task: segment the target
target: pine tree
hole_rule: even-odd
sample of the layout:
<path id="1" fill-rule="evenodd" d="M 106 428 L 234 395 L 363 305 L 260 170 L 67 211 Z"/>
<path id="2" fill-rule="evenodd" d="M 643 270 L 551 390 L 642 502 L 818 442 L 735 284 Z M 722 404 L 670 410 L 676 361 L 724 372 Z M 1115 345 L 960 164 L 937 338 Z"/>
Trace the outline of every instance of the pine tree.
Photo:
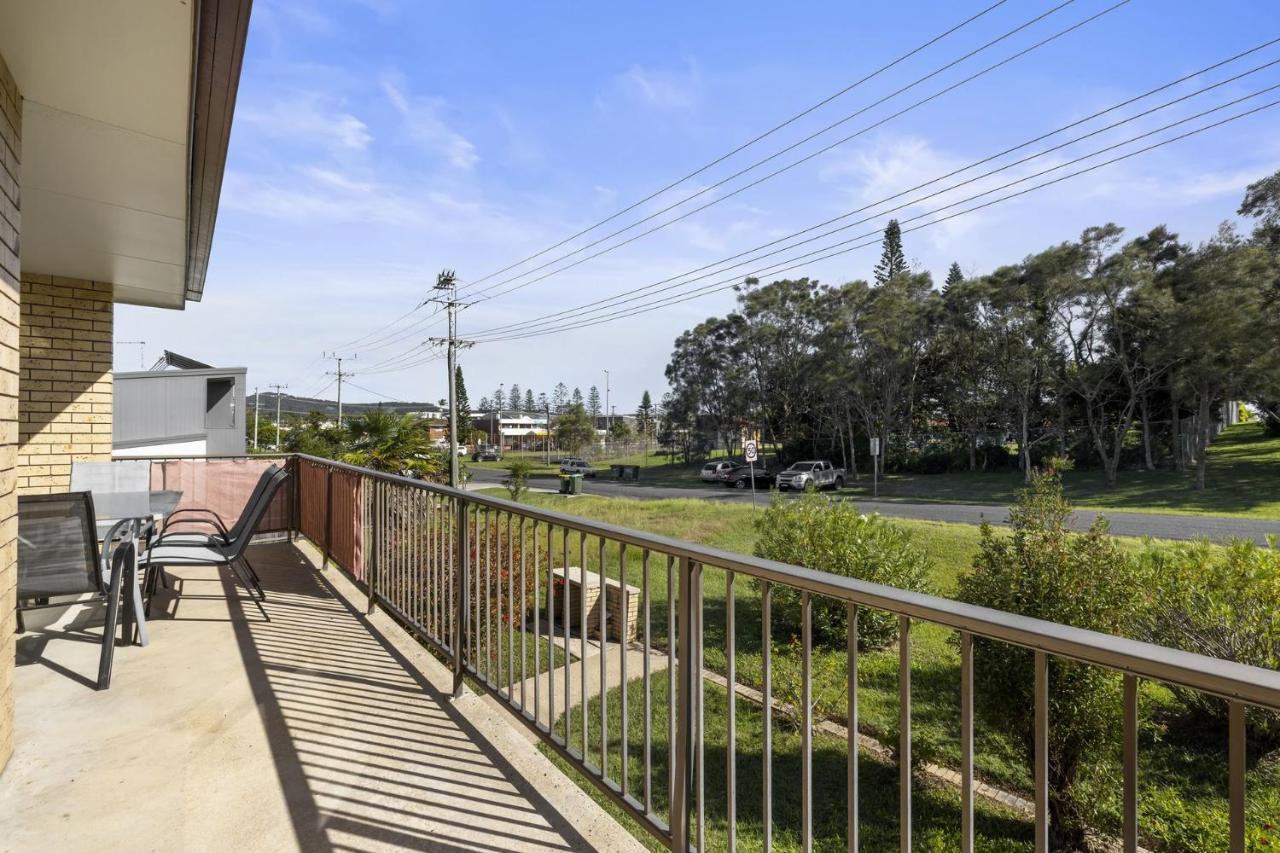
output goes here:
<path id="1" fill-rule="evenodd" d="M 470 406 L 461 366 L 455 367 L 455 386 L 457 421 L 459 431 L 458 444 L 465 444 L 471 432 L 473 416 Z"/>
<path id="2" fill-rule="evenodd" d="M 586 408 L 588 413 L 594 418 L 598 418 L 601 413 L 601 400 L 599 391 L 597 387 L 593 385 L 589 388 L 586 400 Z"/>
<path id="3" fill-rule="evenodd" d="M 542 408 L 535 399 L 535 395 L 531 389 L 526 389 L 524 395 L 523 410 L 525 414 L 532 415 L 542 410 Z M 545 395 L 540 396 L 545 400 Z"/>
<path id="4" fill-rule="evenodd" d="M 506 407 L 506 399 L 501 385 L 494 393 L 492 400 L 492 407 L 500 414 Z"/>
<path id="5" fill-rule="evenodd" d="M 893 278 L 906 272 L 908 268 L 903 250 L 900 225 L 896 219 L 891 219 L 884 232 L 882 254 L 881 258 L 875 268 L 874 273 L 876 283 L 881 285 Z"/>
<path id="6" fill-rule="evenodd" d="M 645 389 L 636 414 L 638 427 L 642 435 L 647 436 L 651 435 L 654 416 L 654 409 L 651 396 L 649 391 Z"/>
<path id="7" fill-rule="evenodd" d="M 550 406 L 550 402 L 546 392 L 538 394 L 537 408 L 539 412 L 545 413 Z"/>
<path id="8" fill-rule="evenodd" d="M 952 287 L 964 282 L 964 276 L 958 263 L 954 261 L 950 267 L 942 289 L 943 295 L 948 294 Z"/>
<path id="9" fill-rule="evenodd" d="M 575 387 L 573 390 L 569 401 L 571 406 L 576 406 L 585 408 L 583 395 L 579 387 Z"/>
<path id="10" fill-rule="evenodd" d="M 557 413 L 562 413 L 568 404 L 569 398 L 569 392 L 567 386 L 562 382 L 556 384 L 554 389 L 551 403 L 553 411 Z"/>
<path id="11" fill-rule="evenodd" d="M 520 387 L 517 383 L 512 383 L 507 397 L 508 403 L 508 407 L 514 416 L 519 417 L 522 413 L 523 399 Z"/>

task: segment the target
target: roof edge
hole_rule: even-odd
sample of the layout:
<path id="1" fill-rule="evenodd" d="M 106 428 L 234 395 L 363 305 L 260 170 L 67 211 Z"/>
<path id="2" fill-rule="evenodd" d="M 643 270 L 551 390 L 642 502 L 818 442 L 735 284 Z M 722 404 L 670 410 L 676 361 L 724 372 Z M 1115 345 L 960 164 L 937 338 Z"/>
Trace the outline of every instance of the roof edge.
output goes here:
<path id="1" fill-rule="evenodd" d="M 216 220 L 252 5 L 252 0 L 198 0 L 193 31 L 191 115 L 189 136 L 187 242 L 184 294 L 186 300 L 198 301 L 202 298 Z"/>

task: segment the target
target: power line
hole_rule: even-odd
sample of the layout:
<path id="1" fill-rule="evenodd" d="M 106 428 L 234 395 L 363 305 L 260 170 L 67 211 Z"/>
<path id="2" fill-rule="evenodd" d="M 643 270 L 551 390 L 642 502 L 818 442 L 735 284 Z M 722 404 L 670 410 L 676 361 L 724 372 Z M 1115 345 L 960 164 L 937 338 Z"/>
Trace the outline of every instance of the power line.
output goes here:
<path id="1" fill-rule="evenodd" d="M 536 253 L 503 268 L 475 280 L 472 284 L 478 284 L 500 275 L 563 246 L 599 227 L 612 221 L 710 169 L 819 109 L 972 23 L 1003 5 L 1008 0 L 999 0 L 908 52 L 899 56 L 833 94 L 823 99 L 709 162 L 594 224 Z"/>
<path id="2" fill-rule="evenodd" d="M 707 270 L 712 271 L 680 283 L 682 287 L 732 268 L 712 270 L 729 262 L 793 239 L 957 175 L 1107 114 L 1220 66 L 1280 41 L 1276 39 L 1229 59 L 1128 99 L 1105 109 L 937 177 L 804 229 L 695 269 L 603 299 L 515 323 L 484 329 L 474 334 L 479 337 L 545 324 L 570 314 L 633 302 L 642 294 Z M 1280 63 L 1277 59 L 1160 104 L 1126 118 L 923 196 L 808 239 L 744 261 L 748 263 L 812 242 L 886 214 L 914 205 L 1075 144 L 1251 75 Z M 1174 124 L 1184 123 L 1204 115 L 1199 113 Z M 1219 110 L 1238 102 L 1234 101 L 1215 108 Z M 1172 126 L 1167 125 L 1154 133 Z"/>
<path id="3" fill-rule="evenodd" d="M 982 52 L 1071 4 L 1074 0 L 1066 1 L 943 66 L 812 134 L 732 174 L 624 227 L 550 261 L 484 288 L 476 293 L 487 294 L 473 301 L 484 301 L 519 290 L 648 236 L 757 186 L 805 163 L 1014 61 L 1128 4 L 1132 0 L 1123 0 L 999 61 L 908 106 L 767 174 L 693 209 L 684 212 L 647 230 L 544 274 L 496 293 L 492 291 L 579 254 L 673 210 L 750 172 L 781 155 L 787 153 Z"/>
<path id="4" fill-rule="evenodd" d="M 930 221 L 903 230 L 903 234 L 913 232 L 957 218 L 1062 182 L 1069 179 L 1151 151 L 1280 105 L 1280 100 L 1275 100 L 1260 106 L 1194 129 L 1162 141 L 1091 166 Z M 632 316 L 694 299 L 711 292 L 738 286 L 742 279 L 740 275 L 731 279 L 711 284 L 679 297 L 664 297 L 634 309 L 598 316 L 550 329 L 479 339 L 477 343 L 492 343 L 518 340 L 602 324 L 622 316 Z M 806 258 L 803 262 L 781 267 L 799 259 L 793 257 L 758 272 L 762 274 L 777 274 L 790 271 L 815 261 L 824 260 L 878 244 L 881 238 L 877 237 L 815 257 L 810 256 L 854 241 L 850 239 L 799 257 Z M 971 199 L 967 199 L 926 213 L 906 221 L 922 218 Z M 1280 88 L 1278 84 L 1264 92 Z"/>

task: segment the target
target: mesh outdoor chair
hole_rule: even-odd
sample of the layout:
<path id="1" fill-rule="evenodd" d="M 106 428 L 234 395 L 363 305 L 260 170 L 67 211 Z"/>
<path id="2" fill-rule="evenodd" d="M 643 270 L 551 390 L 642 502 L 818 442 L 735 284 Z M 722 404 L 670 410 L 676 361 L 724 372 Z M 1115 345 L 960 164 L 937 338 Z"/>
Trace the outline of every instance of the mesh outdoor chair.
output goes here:
<path id="1" fill-rule="evenodd" d="M 214 510 L 203 508 L 185 508 L 176 510 L 167 517 L 159 532 L 158 538 L 164 539 L 171 544 L 190 543 L 205 545 L 226 545 L 243 535 L 252 511 L 269 486 L 271 478 L 282 469 L 273 463 L 264 470 L 233 525 L 229 529 L 223 518 Z M 188 530 L 189 526 L 203 526 L 211 528 L 213 532 L 195 532 Z M 183 530 L 169 531 L 171 526 L 181 526 Z"/>
<path id="2" fill-rule="evenodd" d="M 165 567 L 198 566 L 227 567 L 257 602 L 265 601 L 265 593 L 245 553 L 251 539 L 275 496 L 290 475 L 287 470 L 277 468 L 266 481 L 266 485 L 241 515 L 243 525 L 239 536 L 230 539 L 229 532 L 219 521 L 220 533 L 228 537 L 225 544 L 211 539 L 205 542 L 191 541 L 176 541 L 176 534 L 159 536 L 143 555 L 141 562 L 147 573 L 145 587 L 148 594 L 148 610 L 158 574 Z"/>
<path id="3" fill-rule="evenodd" d="M 91 495 L 87 491 L 48 495 L 20 496 L 18 502 L 18 632 L 25 630 L 22 614 L 25 610 L 68 605 L 68 601 L 50 602 L 51 598 L 92 594 L 105 600 L 107 606 L 96 689 L 107 689 L 110 684 L 115 637 L 123 584 L 132 574 L 136 521 L 122 520 L 112 527 L 104 540 L 106 553 L 100 553 Z"/>

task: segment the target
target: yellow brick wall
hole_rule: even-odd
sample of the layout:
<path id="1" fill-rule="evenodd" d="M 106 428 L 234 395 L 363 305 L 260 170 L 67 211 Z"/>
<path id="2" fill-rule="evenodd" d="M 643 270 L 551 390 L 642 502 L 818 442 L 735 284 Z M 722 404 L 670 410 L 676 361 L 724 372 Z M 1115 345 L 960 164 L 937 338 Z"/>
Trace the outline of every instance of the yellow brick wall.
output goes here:
<path id="1" fill-rule="evenodd" d="M 24 495 L 65 491 L 69 489 L 71 462 L 83 460 L 110 460 L 112 447 L 112 329 L 113 313 L 112 284 L 26 273 L 21 274 L 21 299 L 19 421 L 19 446 L 17 456 L 17 491 Z"/>
<path id="2" fill-rule="evenodd" d="M 20 288 L 18 267 L 20 222 L 19 164 L 21 149 L 21 97 L 4 60 L 0 55 L 0 771 L 4 768 L 13 750 L 14 740 L 14 697 L 16 570 L 16 502 L 15 475 L 18 433 L 17 422 L 18 398 Z"/>

